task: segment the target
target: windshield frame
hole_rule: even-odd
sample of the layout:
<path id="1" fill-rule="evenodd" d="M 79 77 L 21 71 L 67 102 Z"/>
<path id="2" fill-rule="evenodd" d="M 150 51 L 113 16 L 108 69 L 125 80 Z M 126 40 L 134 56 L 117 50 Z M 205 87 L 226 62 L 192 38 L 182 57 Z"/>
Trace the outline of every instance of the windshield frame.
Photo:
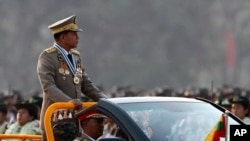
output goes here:
<path id="1" fill-rule="evenodd" d="M 128 104 L 129 105 L 133 105 L 137 107 L 137 109 L 140 104 L 146 104 L 156 105 L 160 103 L 168 103 L 166 104 L 173 103 L 178 104 L 180 103 L 185 104 L 183 103 L 190 104 L 200 104 L 205 106 L 210 108 L 208 109 L 215 110 L 214 113 L 216 115 L 215 113 L 217 112 L 217 117 L 215 116 L 213 124 L 210 125 L 210 128 L 208 128 L 206 133 L 208 134 L 209 133 L 208 131 L 212 130 L 212 129 L 217 122 L 217 118 L 219 120 L 221 114 L 225 113 L 226 110 L 224 108 L 220 107 L 215 104 L 209 102 L 203 101 L 192 102 L 188 101 L 187 102 L 179 101 L 172 101 L 166 102 L 168 101 L 164 101 L 160 102 L 158 101 L 156 102 L 143 102 L 123 103 L 119 103 L 119 105 L 134 121 L 144 132 L 148 137 L 149 138 L 151 138 L 148 132 L 151 132 L 149 131 L 147 132 L 144 126 L 142 129 L 142 124 L 138 124 L 138 120 L 134 120 L 136 119 L 132 116 L 131 117 L 131 113 L 127 111 L 132 111 L 133 108 L 129 108 L 131 110 L 128 110 Z M 232 113 L 228 112 L 228 118 L 230 122 L 227 129 L 229 129 L 229 125 L 245 124 L 239 119 L 240 118 L 235 117 Z M 140 106 L 142 109 L 145 108 L 144 110 L 147 110 L 146 106 Z M 202 113 L 202 111 L 198 111 L 201 112 L 198 114 Z M 138 119 L 141 120 L 142 120 L 142 118 Z M 186 105 L 185 108 L 187 108 Z M 153 140 L 155 139 L 150 139 Z M 207 110 L 206 112 L 208 112 Z M 209 116 L 208 114 L 207 116 Z M 211 118 L 210 116 L 209 118 Z M 162 123 L 164 123 L 163 121 Z M 148 110 L 149 112 L 149 109 Z"/>

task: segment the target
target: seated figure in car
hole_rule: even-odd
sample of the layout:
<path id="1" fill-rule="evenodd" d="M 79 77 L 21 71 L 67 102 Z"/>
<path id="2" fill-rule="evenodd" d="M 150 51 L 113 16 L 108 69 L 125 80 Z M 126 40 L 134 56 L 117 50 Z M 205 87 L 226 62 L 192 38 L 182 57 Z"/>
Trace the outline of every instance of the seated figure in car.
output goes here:
<path id="1" fill-rule="evenodd" d="M 80 122 L 80 124 L 82 128 L 82 136 L 75 139 L 73 140 L 76 141 L 93 141 L 97 140 L 101 135 L 102 137 L 104 125 L 103 124 L 104 118 L 106 118 L 105 116 L 97 112 L 90 112 L 88 113 L 87 113 L 80 115 L 77 117 Z"/>

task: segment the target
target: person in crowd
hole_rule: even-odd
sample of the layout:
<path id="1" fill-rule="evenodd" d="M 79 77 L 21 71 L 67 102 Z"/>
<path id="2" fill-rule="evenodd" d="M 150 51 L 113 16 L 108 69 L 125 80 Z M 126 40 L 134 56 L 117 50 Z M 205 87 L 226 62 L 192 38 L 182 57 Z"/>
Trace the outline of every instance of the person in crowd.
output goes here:
<path id="1" fill-rule="evenodd" d="M 26 103 L 28 102 L 25 102 L 21 103 L 15 104 L 16 110 L 17 108 L 16 122 L 11 125 L 10 126 L 6 131 L 5 134 L 24 134 L 37 135 L 41 135 L 41 131 L 39 122 L 37 112 L 37 108 L 34 104 Z"/>
<path id="2" fill-rule="evenodd" d="M 0 134 L 6 133 L 5 132 L 8 126 L 7 117 L 7 105 L 5 103 L 1 102 L 0 103 Z"/>
<path id="3" fill-rule="evenodd" d="M 105 94 L 100 90 L 93 83 L 88 76 L 85 70 L 82 66 L 81 61 L 80 52 L 76 50 L 79 40 L 78 32 L 82 31 L 76 23 L 76 15 L 71 16 L 66 18 L 58 21 L 52 24 L 48 27 L 51 31 L 54 37 L 54 42 L 53 46 L 48 48 L 41 52 L 38 59 L 37 68 L 38 77 L 40 82 L 43 93 L 43 102 L 41 110 L 41 117 L 40 115 L 41 123 L 41 127 L 43 131 L 43 140 L 46 141 L 47 139 L 44 128 L 44 115 L 47 108 L 52 104 L 56 102 L 71 102 L 75 105 L 75 110 L 79 110 L 82 106 L 82 103 L 80 99 L 82 94 L 87 96 L 94 101 L 97 101 L 101 98 L 107 98 L 106 94 Z M 76 122 L 75 118 L 71 119 Z"/>
<path id="4" fill-rule="evenodd" d="M 107 117 L 102 114 L 101 114 L 96 111 L 92 112 L 92 111 L 90 112 L 86 112 L 88 113 L 81 114 L 77 117 L 80 123 L 82 130 L 82 136 L 78 138 L 74 139 L 74 141 L 95 141 L 100 137 L 102 136 L 103 132 L 104 124 L 103 126 L 104 119 Z"/>
<path id="5" fill-rule="evenodd" d="M 232 103 L 232 99 L 226 98 L 219 98 L 214 101 L 214 102 L 219 105 L 223 107 L 229 111 L 231 111 Z"/>
<path id="6" fill-rule="evenodd" d="M 4 102 L 7 106 L 8 107 L 7 114 L 8 127 L 12 124 L 16 122 L 16 115 L 17 111 L 15 107 L 15 104 L 19 103 L 23 101 L 22 93 L 21 92 L 17 90 L 12 90 L 10 88 L 8 92 L 5 92 L 5 95 L 3 99 Z"/>
<path id="7" fill-rule="evenodd" d="M 250 124 L 250 118 L 248 117 L 249 113 L 249 99 L 247 97 L 236 95 L 233 99 L 232 101 L 231 112 L 234 114 L 244 122 L 244 123 L 249 124 Z"/>
<path id="8" fill-rule="evenodd" d="M 34 96 L 30 97 L 27 101 L 29 103 L 33 104 L 37 107 L 38 111 L 38 114 L 37 112 L 38 116 L 38 120 L 40 120 L 41 106 L 42 106 L 43 98 L 39 96 Z"/>

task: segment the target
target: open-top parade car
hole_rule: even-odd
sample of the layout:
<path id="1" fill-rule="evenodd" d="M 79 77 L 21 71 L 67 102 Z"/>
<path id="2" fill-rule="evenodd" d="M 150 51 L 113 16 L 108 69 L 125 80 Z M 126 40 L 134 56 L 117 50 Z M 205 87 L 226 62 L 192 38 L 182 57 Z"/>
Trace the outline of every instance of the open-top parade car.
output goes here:
<path id="1" fill-rule="evenodd" d="M 102 99 L 98 101 L 98 103 L 82 111 L 77 114 L 85 114 L 85 112 L 89 112 L 91 110 L 96 110 L 110 118 L 118 125 L 120 132 L 117 136 L 117 140 L 138 141 L 196 141 L 203 141 L 208 139 L 208 135 L 220 119 L 222 115 L 227 115 L 227 125 L 226 129 L 229 129 L 229 125 L 237 125 L 241 124 L 244 125 L 244 123 L 225 109 L 207 100 L 199 98 L 195 99 L 194 98 L 172 97 L 122 97 L 120 98 L 116 98 Z M 227 136 L 227 140 L 229 137 L 229 130 L 227 130 Z M 106 138 L 105 138 L 99 140 L 109 140 L 111 139 Z"/>
<path id="2" fill-rule="evenodd" d="M 244 123 L 225 109 L 207 100 L 198 98 L 168 97 L 122 97 L 116 98 L 101 99 L 97 102 L 84 102 L 82 106 L 83 108 L 77 115 L 85 114 L 92 111 L 97 111 L 116 123 L 118 132 L 111 138 L 100 138 L 99 141 L 106 141 L 110 140 L 123 141 L 177 141 L 181 140 L 186 141 L 192 141 L 196 140 L 201 141 L 205 141 L 208 135 L 224 113 L 227 115 L 227 125 L 226 129 L 229 129 L 230 125 L 244 125 Z M 54 141 L 55 139 L 51 124 L 51 119 L 55 110 L 65 108 L 69 108 L 73 109 L 74 107 L 73 103 L 65 102 L 59 102 L 51 105 L 47 110 L 45 116 L 45 128 L 48 141 Z M 26 140 L 23 138 L 29 139 L 41 139 L 41 135 L 9 135 L 1 134 L 0 139 L 7 138 L 16 137 L 20 136 L 20 139 Z M 227 137 L 229 140 L 229 130 L 227 131 Z"/>

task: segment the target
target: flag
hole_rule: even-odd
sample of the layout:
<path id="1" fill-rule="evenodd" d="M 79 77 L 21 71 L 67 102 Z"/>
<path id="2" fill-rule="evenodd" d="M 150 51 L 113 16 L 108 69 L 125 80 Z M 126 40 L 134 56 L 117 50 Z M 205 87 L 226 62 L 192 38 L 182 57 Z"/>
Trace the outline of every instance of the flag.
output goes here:
<path id="1" fill-rule="evenodd" d="M 235 57 L 234 59 L 235 55 L 234 57 L 235 53 L 235 44 L 234 40 L 233 33 L 230 29 L 227 33 L 226 38 L 226 64 L 227 68 L 233 68 L 235 64 L 233 63 L 235 63 L 234 61 Z"/>
<path id="2" fill-rule="evenodd" d="M 225 80 L 226 78 L 225 82 L 231 84 L 229 83 L 234 83 L 234 81 L 235 73 L 234 75 L 235 69 L 235 51 L 236 47 L 235 45 L 233 33 L 231 29 L 228 29 L 228 30 L 226 34 L 226 42 L 225 59 L 225 65 L 226 69 L 225 76 Z"/>
<path id="3" fill-rule="evenodd" d="M 205 140 L 206 141 L 220 141 L 220 137 L 224 137 L 225 139 L 226 135 L 226 127 L 225 114 L 222 114 L 219 120 L 213 128 L 206 137 Z"/>

